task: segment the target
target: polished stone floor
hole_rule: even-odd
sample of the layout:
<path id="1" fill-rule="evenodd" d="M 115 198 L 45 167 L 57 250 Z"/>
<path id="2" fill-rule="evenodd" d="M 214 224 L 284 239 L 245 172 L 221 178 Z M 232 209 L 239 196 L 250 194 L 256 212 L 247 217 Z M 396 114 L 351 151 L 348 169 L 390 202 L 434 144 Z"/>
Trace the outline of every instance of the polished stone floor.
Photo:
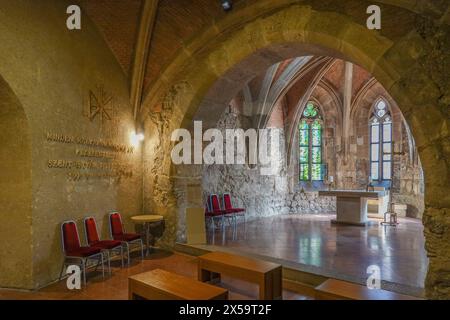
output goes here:
<path id="1" fill-rule="evenodd" d="M 420 220 L 405 218 L 400 219 L 398 227 L 383 226 L 379 225 L 380 220 L 371 220 L 375 222 L 369 227 L 334 225 L 329 222 L 336 215 L 328 214 L 317 214 L 315 215 L 284 215 L 272 217 L 262 218 L 238 224 L 236 230 L 227 225 L 225 233 L 217 230 L 213 233 L 210 229 L 207 236 L 209 246 L 216 249 L 222 247 L 233 251 L 280 259 L 284 261 L 310 268 L 312 272 L 356 282 L 364 282 L 367 278 L 367 266 L 376 265 L 380 267 L 381 279 L 388 282 L 414 288 L 423 288 L 428 262 L 424 246 L 423 226 Z"/>
<path id="2" fill-rule="evenodd" d="M 102 278 L 101 273 L 89 272 L 88 277 L 88 286 L 80 290 L 71 290 L 67 289 L 65 279 L 59 282 L 34 292 L 15 290 L 0 289 L 0 300 L 112 300 L 124 300 L 128 299 L 128 277 L 135 274 L 145 272 L 157 268 L 166 270 L 197 279 L 197 259 L 192 256 L 158 250 L 143 261 L 138 257 L 134 259 L 130 267 L 120 268 L 118 263 L 113 263 L 113 275 L 104 279 Z M 223 276 L 219 285 L 229 290 L 229 298 L 235 300 L 256 299 L 258 296 L 258 287 L 253 284 Z M 299 300 L 310 299 L 311 297 L 298 294 L 287 290 L 283 290 L 283 299 L 294 300 Z"/>

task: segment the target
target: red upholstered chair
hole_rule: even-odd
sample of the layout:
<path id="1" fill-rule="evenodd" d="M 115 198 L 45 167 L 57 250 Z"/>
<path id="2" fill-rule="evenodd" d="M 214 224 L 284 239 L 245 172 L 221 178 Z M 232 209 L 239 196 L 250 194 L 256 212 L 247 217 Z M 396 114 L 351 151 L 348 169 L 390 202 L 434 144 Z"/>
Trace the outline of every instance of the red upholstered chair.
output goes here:
<path id="1" fill-rule="evenodd" d="M 76 224 L 73 220 L 63 221 L 61 225 L 62 248 L 64 253 L 64 260 L 59 279 L 61 280 L 65 265 L 79 265 L 83 274 L 83 282 L 86 286 L 86 271 L 89 260 L 97 259 L 96 269 L 101 262 L 102 266 L 102 273 L 104 278 L 104 263 L 103 254 L 100 248 L 81 246 L 78 232 Z"/>
<path id="2" fill-rule="evenodd" d="M 141 255 L 144 260 L 144 247 L 142 239 L 140 235 L 135 233 L 126 233 L 123 225 L 120 213 L 116 212 L 111 212 L 109 215 L 110 231 L 112 239 L 120 241 L 122 245 L 126 247 L 127 253 L 128 265 L 130 265 L 130 246 L 136 246 L 140 245 L 141 249 Z"/>
<path id="3" fill-rule="evenodd" d="M 110 262 L 112 257 L 119 255 L 121 258 L 122 267 L 124 266 L 123 257 L 123 247 L 121 241 L 115 240 L 100 240 L 99 238 L 97 226 L 96 221 L 94 217 L 86 217 L 84 220 L 84 226 L 85 230 L 86 242 L 90 247 L 100 248 L 105 255 L 108 263 L 108 270 L 111 275 L 111 269 Z"/>
<path id="4" fill-rule="evenodd" d="M 229 212 L 231 212 L 235 215 L 233 216 L 239 216 L 243 218 L 245 224 L 245 208 L 237 208 L 233 207 L 231 199 L 231 195 L 229 193 L 225 193 L 222 197 L 223 205 L 224 209 Z"/>
<path id="5" fill-rule="evenodd" d="M 235 223 L 234 215 L 233 217 L 233 212 L 225 210 L 224 210 L 220 207 L 220 203 L 219 198 L 217 194 L 211 194 L 209 198 L 210 202 L 210 206 L 212 214 L 216 215 L 221 217 L 222 229 L 224 229 L 224 224 L 225 218 L 229 219 L 231 218 Z"/>
<path id="6" fill-rule="evenodd" d="M 209 207 L 211 211 L 212 212 L 224 215 L 228 213 L 227 212 L 221 208 L 219 198 L 217 194 L 211 194 L 209 197 Z"/>
<path id="7" fill-rule="evenodd" d="M 215 229 L 215 218 L 223 219 L 223 214 L 221 213 L 215 213 L 209 210 L 211 209 L 207 208 L 209 207 L 208 203 L 207 206 L 205 208 L 205 218 L 210 221 L 210 225 L 211 225 L 213 232 Z"/>

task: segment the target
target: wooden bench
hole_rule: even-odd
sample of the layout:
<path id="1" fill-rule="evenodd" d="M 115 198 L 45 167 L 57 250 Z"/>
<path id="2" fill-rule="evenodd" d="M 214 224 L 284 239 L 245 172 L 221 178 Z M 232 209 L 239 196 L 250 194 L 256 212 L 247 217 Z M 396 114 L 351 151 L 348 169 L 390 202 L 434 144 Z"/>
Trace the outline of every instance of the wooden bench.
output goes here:
<path id="1" fill-rule="evenodd" d="M 329 279 L 315 288 L 315 298 L 318 300 L 422 300 L 418 298 L 380 289 L 370 289 L 365 286 L 335 279 Z"/>
<path id="2" fill-rule="evenodd" d="M 228 300 L 228 291 L 222 288 L 197 281 L 197 280 L 159 269 L 158 269 L 128 277 L 128 291 L 130 300 L 144 299 L 151 300 Z"/>
<path id="3" fill-rule="evenodd" d="M 198 279 L 203 282 L 220 279 L 220 274 L 225 274 L 229 276 L 259 284 L 259 298 L 264 300 L 273 299 L 282 299 L 282 269 L 281 265 L 263 261 L 248 258 L 222 252 L 212 252 L 207 254 L 203 255 L 198 258 Z"/>

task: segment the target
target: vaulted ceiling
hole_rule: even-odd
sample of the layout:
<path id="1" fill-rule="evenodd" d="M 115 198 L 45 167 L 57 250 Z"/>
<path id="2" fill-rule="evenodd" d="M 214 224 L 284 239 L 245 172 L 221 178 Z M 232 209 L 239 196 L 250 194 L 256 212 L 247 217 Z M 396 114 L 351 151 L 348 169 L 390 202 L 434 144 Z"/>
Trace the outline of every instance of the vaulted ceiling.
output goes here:
<path id="1" fill-rule="evenodd" d="M 208 0 L 99 0 L 78 0 L 80 5 L 97 27 L 110 47 L 127 76 L 131 78 L 131 70 L 133 62 L 140 23 L 146 1 L 158 3 L 157 14 L 154 24 L 148 56 L 150 63 L 146 63 L 144 82 L 144 88 L 148 88 L 161 72 L 175 57 L 186 41 L 199 34 L 199 31 L 214 23 L 214 21 L 223 18 L 226 14 L 220 5 L 220 1 Z M 245 0 L 233 0 L 234 7 L 239 7 Z"/>
<path id="2" fill-rule="evenodd" d="M 128 75 L 130 74 L 139 23 L 143 1 L 139 0 L 116 1 L 106 0 L 79 0 L 80 5 L 85 12 L 95 24 L 102 35 L 113 52 L 124 71 Z"/>
<path id="3" fill-rule="evenodd" d="M 201 36 L 202 32 L 217 25 L 227 15 L 237 15 L 240 11 L 257 3 L 263 15 L 263 9 L 268 7 L 285 6 L 300 1 L 290 0 L 279 0 L 270 2 L 265 0 L 233 0 L 233 11 L 227 13 L 222 8 L 219 0 L 77 0 L 82 9 L 96 26 L 117 59 L 130 83 L 130 95 L 133 106 L 137 109 L 151 87 L 174 59 L 186 50 L 186 44 L 196 37 Z M 450 14 L 446 13 L 449 7 L 448 0 L 425 1 L 407 0 L 378 0 L 377 3 L 390 5 L 382 12 L 388 16 L 395 14 L 396 19 L 409 19 L 407 15 L 402 16 L 395 7 L 401 7 L 414 12 L 419 12 L 443 23 L 450 24 Z M 325 7 L 339 12 L 341 4 L 337 4 L 335 0 L 327 0 L 315 1 L 301 0 L 313 7 Z M 326 76 L 328 82 L 335 85 L 342 72 L 340 65 L 333 65 L 334 71 Z M 363 7 L 367 5 L 363 0 L 358 7 L 353 8 L 356 20 L 366 19 L 367 16 Z M 362 87 L 367 80 L 368 75 L 357 73 L 353 95 Z"/>

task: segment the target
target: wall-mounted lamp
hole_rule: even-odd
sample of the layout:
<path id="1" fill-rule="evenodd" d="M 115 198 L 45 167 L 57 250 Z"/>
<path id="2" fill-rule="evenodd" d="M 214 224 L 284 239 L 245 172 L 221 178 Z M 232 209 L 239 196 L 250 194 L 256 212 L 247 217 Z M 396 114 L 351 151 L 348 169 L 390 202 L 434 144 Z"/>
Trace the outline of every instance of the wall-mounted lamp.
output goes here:
<path id="1" fill-rule="evenodd" d="M 225 10 L 223 11 L 230 11 L 232 8 L 232 1 L 230 0 L 221 0 L 221 4 L 223 9 Z"/>
<path id="2" fill-rule="evenodd" d="M 139 142 L 140 144 L 144 139 L 144 134 L 142 133 L 132 132 L 130 136 L 130 140 L 131 144 L 135 147 L 139 146 Z"/>

